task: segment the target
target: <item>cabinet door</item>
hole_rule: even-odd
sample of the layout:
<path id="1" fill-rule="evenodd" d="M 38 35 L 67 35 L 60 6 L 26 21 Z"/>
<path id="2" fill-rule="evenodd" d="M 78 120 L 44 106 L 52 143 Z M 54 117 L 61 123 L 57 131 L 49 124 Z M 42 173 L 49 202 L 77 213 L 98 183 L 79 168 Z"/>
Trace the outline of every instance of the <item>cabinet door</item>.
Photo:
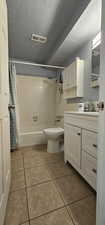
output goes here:
<path id="1" fill-rule="evenodd" d="M 75 167 L 80 169 L 81 159 L 81 128 L 80 128 L 73 126 L 69 125 L 65 125 L 65 150 L 66 160 L 67 160 Z"/>
<path id="2" fill-rule="evenodd" d="M 68 89 L 76 87 L 76 61 L 73 62 L 73 63 L 64 70 L 63 75 L 64 89 Z"/>
<path id="3" fill-rule="evenodd" d="M 66 68 L 63 73 L 63 88 L 64 90 L 68 89 L 69 85 L 68 80 L 68 68 Z"/>
<path id="4" fill-rule="evenodd" d="M 73 88 L 77 86 L 77 82 L 76 73 L 76 61 L 75 61 L 67 68 L 69 68 L 68 73 L 69 73 L 68 76 L 68 80 L 69 88 Z"/>

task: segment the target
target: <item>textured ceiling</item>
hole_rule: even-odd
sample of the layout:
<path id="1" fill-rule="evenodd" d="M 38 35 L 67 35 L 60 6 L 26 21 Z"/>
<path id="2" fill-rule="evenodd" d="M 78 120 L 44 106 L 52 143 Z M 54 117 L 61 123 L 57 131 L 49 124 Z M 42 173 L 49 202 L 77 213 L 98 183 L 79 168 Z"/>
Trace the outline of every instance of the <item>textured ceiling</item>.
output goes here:
<path id="1" fill-rule="evenodd" d="M 10 48 L 9 50 L 11 58 L 15 58 L 21 60 L 25 60 L 32 61 L 40 63 L 46 63 L 63 42 L 67 35 L 74 25 L 82 13 L 83 11 L 90 1 L 91 0 L 7 0 L 9 19 L 9 44 Z M 30 39 L 32 33 L 40 34 L 48 37 L 48 41 L 45 45 L 33 43 Z"/>
<path id="2" fill-rule="evenodd" d="M 55 54 L 53 54 L 53 55 L 49 61 L 50 64 L 56 64 L 54 63 L 61 65 L 67 65 L 69 61 L 70 56 L 78 49 L 87 42 L 89 41 L 100 31 L 101 27 L 101 5 L 102 1 L 100 0 L 92 0 L 79 19 L 75 25 L 69 33 L 64 41 L 61 45 L 57 50 Z"/>

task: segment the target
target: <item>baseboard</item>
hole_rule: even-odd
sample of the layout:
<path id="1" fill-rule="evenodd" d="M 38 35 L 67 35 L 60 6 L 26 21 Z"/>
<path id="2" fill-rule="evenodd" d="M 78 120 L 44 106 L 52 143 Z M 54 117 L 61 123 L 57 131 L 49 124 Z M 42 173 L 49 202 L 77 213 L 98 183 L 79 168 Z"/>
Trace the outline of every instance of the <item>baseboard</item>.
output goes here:
<path id="1" fill-rule="evenodd" d="M 30 149 L 35 149 L 39 150 L 44 149 L 46 148 L 47 150 L 47 144 L 37 144 L 28 146 L 19 147 L 18 145 L 17 150 L 30 150 L 28 149 L 32 150 Z"/>

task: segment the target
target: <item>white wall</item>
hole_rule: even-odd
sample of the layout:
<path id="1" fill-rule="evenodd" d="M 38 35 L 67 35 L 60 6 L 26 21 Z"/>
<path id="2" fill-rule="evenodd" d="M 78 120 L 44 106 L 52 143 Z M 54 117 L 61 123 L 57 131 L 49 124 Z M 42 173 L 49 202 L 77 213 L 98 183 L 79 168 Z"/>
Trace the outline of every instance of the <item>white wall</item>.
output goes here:
<path id="1" fill-rule="evenodd" d="M 39 78 L 37 77 L 17 75 L 17 101 L 18 121 L 18 138 L 19 146 L 34 145 L 34 144 L 43 143 L 45 140 L 43 138 L 42 132 L 44 128 L 51 127 L 55 125 L 55 117 L 56 97 L 56 88 L 55 81 L 52 81 L 46 78 Z M 37 116 L 37 121 L 33 121 L 33 116 Z"/>

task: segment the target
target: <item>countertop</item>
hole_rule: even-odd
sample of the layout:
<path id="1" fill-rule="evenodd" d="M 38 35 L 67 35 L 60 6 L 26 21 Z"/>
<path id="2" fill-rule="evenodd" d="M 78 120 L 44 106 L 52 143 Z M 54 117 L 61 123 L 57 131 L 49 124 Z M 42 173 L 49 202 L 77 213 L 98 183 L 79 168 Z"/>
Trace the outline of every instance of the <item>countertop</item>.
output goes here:
<path id="1" fill-rule="evenodd" d="M 99 112 L 86 112 L 72 111 L 65 111 L 64 114 L 71 114 L 76 115 L 87 116 L 98 117 L 99 116 Z"/>

